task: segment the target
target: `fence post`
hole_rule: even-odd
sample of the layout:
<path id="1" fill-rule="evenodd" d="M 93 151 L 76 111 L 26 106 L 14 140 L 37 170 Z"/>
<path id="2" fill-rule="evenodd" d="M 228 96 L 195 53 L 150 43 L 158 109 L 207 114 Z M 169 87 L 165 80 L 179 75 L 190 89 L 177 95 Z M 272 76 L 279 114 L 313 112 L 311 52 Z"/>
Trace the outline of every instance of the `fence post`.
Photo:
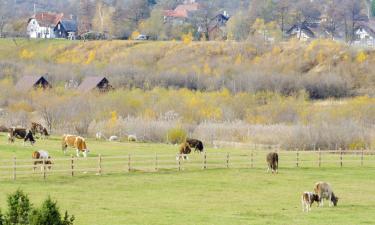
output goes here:
<path id="1" fill-rule="evenodd" d="M 296 149 L 296 166 L 298 169 L 299 165 L 299 151 L 300 150 Z"/>
<path id="2" fill-rule="evenodd" d="M 207 167 L 207 157 L 206 152 L 204 152 L 204 156 L 203 165 L 203 169 L 206 169 Z"/>
<path id="3" fill-rule="evenodd" d="M 14 157 L 13 160 L 13 180 L 16 180 L 16 157 Z"/>
<path id="4" fill-rule="evenodd" d="M 253 149 L 251 152 L 251 168 L 255 167 L 254 166 L 254 162 L 253 153 Z"/>
<path id="5" fill-rule="evenodd" d="M 343 153 L 342 148 L 339 148 L 340 154 L 340 166 L 342 169 L 343 165 Z"/>
<path id="6" fill-rule="evenodd" d="M 72 154 L 71 156 L 71 175 L 73 178 L 74 174 L 74 158 Z"/>
<path id="7" fill-rule="evenodd" d="M 46 171 L 45 162 L 45 158 L 43 158 L 43 178 L 45 181 L 46 177 Z"/>
<path id="8" fill-rule="evenodd" d="M 229 157 L 229 152 L 227 152 L 226 159 L 226 167 L 229 168 L 229 159 L 230 155 Z"/>
<path id="9" fill-rule="evenodd" d="M 319 147 L 318 152 L 319 156 L 318 159 L 319 169 L 321 166 L 321 150 Z"/>
<path id="10" fill-rule="evenodd" d="M 101 154 L 99 154 L 98 159 L 98 174 L 101 175 L 102 173 L 102 158 Z"/>
<path id="11" fill-rule="evenodd" d="M 128 154 L 128 172 L 132 171 L 131 170 L 131 156 L 132 155 Z"/>
<path id="12" fill-rule="evenodd" d="M 364 156 L 364 150 L 362 147 L 361 152 L 361 166 L 363 166 Z"/>
<path id="13" fill-rule="evenodd" d="M 158 156 L 156 152 L 155 155 L 155 171 L 158 171 Z"/>

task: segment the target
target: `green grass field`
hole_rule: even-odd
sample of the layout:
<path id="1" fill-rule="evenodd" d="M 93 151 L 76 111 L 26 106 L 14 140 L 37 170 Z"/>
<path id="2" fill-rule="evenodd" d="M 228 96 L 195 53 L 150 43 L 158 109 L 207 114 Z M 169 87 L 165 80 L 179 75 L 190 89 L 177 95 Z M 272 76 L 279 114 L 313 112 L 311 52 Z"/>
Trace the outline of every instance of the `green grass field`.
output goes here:
<path id="1" fill-rule="evenodd" d="M 76 216 L 76 224 L 104 225 L 111 224 L 218 224 L 373 224 L 375 220 L 375 170 L 372 159 L 367 155 L 364 168 L 357 165 L 357 161 L 350 164 L 347 161 L 341 169 L 335 160 L 319 169 L 313 163 L 314 155 L 301 156 L 301 168 L 294 168 L 294 155 L 280 155 L 280 171 L 278 175 L 267 174 L 265 169 L 264 154 L 257 153 L 255 168 L 210 169 L 202 171 L 199 167 L 192 169 L 186 165 L 186 169 L 180 172 L 175 169 L 163 170 L 156 173 L 133 172 L 129 173 L 105 173 L 101 176 L 90 174 L 71 177 L 62 174 L 48 177 L 44 181 L 39 175 L 21 178 L 14 181 L 6 179 L 0 181 L 0 206 L 4 211 L 7 194 L 20 188 L 29 194 L 32 202 L 38 205 L 49 195 L 58 201 L 61 208 Z M 116 155 L 137 154 L 151 155 L 156 153 L 172 155 L 176 153 L 177 147 L 172 145 L 135 143 L 112 143 L 89 140 L 89 145 L 91 152 L 90 159 L 94 159 L 100 154 L 107 157 Z M 312 191 L 314 183 L 318 181 L 329 181 L 340 199 L 337 207 L 329 208 L 327 204 L 322 208 L 313 207 L 312 212 L 304 214 L 301 209 L 300 196 L 303 191 Z M 46 149 L 56 158 L 70 158 L 62 154 L 59 137 L 44 141 L 38 141 L 35 147 L 23 146 L 20 141 L 11 145 L 6 143 L 6 137 L 0 135 L 0 160 L 6 160 L 15 156 L 19 159 L 29 159 L 33 149 Z M 207 149 L 208 152 L 229 152 L 244 156 L 249 150 L 220 149 Z M 190 164 L 199 158 L 198 154 L 192 154 Z M 337 155 L 324 156 L 333 160 L 337 159 Z"/>

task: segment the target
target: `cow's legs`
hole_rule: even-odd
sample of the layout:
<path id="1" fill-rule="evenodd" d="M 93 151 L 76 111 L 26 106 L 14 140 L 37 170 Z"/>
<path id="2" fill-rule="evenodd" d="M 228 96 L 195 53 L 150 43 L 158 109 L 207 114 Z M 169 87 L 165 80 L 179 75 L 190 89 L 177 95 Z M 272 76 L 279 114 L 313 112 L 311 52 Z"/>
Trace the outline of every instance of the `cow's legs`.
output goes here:
<path id="1" fill-rule="evenodd" d="M 303 213 L 305 210 L 305 206 L 304 197 L 302 196 L 301 200 L 302 208 Z"/>
<path id="2" fill-rule="evenodd" d="M 80 152 L 77 148 L 76 150 L 76 153 L 77 157 L 80 157 Z"/>
<path id="3" fill-rule="evenodd" d="M 332 207 L 332 199 L 331 201 L 332 198 L 331 197 L 333 196 L 329 195 L 328 198 L 329 203 L 329 207 Z"/>
<path id="4" fill-rule="evenodd" d="M 84 158 L 88 157 L 87 156 L 87 150 L 84 150 L 83 153 Z"/>

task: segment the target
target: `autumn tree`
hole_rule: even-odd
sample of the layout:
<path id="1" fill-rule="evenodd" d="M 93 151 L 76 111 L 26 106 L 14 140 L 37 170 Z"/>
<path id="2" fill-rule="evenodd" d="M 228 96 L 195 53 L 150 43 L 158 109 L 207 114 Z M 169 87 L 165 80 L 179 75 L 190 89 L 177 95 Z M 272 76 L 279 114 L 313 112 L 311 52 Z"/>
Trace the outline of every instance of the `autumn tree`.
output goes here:
<path id="1" fill-rule="evenodd" d="M 80 0 L 79 11 L 78 20 L 79 18 L 78 31 L 81 35 L 82 34 L 92 30 L 92 23 L 91 18 L 93 17 L 94 9 L 94 4 L 89 0 Z"/>
<path id="2" fill-rule="evenodd" d="M 166 39 L 166 33 L 165 26 L 163 18 L 163 14 L 161 10 L 157 9 L 155 9 L 151 12 L 151 16 L 143 22 L 140 23 L 139 27 L 141 32 L 147 34 L 152 39 L 157 40 L 161 40 Z"/>
<path id="3" fill-rule="evenodd" d="M 114 8 L 107 4 L 102 0 L 96 0 L 96 5 L 95 14 L 92 23 L 93 29 L 102 33 L 107 33 L 112 34 L 113 26 L 112 18 L 114 10 Z"/>

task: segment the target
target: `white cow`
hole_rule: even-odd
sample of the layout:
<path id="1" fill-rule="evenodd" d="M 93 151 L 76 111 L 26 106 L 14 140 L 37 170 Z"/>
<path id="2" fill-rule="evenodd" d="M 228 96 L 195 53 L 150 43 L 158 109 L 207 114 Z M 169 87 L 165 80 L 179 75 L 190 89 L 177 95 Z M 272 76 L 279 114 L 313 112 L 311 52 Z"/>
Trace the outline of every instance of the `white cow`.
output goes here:
<path id="1" fill-rule="evenodd" d="M 323 199 L 329 200 L 329 206 L 332 206 L 332 203 L 335 207 L 337 205 L 338 199 L 338 198 L 333 192 L 331 185 L 325 182 L 317 182 L 315 185 L 314 189 L 315 195 L 316 193 L 319 197 L 319 206 L 323 206 Z"/>
<path id="2" fill-rule="evenodd" d="M 109 141 L 111 142 L 118 141 L 119 140 L 118 136 L 110 136 Z"/>

